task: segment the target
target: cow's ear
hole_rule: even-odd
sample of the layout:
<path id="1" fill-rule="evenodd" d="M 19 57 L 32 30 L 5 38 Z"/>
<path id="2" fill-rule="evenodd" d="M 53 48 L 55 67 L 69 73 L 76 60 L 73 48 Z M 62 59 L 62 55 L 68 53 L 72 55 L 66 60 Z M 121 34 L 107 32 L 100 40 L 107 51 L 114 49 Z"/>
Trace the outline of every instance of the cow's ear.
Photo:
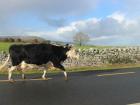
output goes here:
<path id="1" fill-rule="evenodd" d="M 71 49 L 72 47 L 72 45 L 67 44 L 66 43 L 65 48 Z"/>
<path id="2" fill-rule="evenodd" d="M 66 48 L 70 47 L 69 46 L 69 44 L 67 44 L 63 47 Z"/>
<path id="3" fill-rule="evenodd" d="M 68 48 L 69 46 L 69 44 L 67 44 L 64 46 Z"/>

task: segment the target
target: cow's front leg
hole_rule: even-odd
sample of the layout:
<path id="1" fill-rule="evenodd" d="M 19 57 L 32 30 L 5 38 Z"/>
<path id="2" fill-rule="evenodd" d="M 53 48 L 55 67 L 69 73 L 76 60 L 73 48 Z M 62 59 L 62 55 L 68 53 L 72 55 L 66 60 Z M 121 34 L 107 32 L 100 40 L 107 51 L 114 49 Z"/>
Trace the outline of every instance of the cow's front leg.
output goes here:
<path id="1" fill-rule="evenodd" d="M 68 80 L 67 72 L 65 70 L 64 66 L 60 64 L 59 66 L 62 71 L 63 71 L 65 79 L 64 77 L 64 79 L 67 80 Z"/>
<path id="2" fill-rule="evenodd" d="M 65 71 L 63 71 L 65 78 L 65 80 L 68 80 L 67 72 Z"/>
<path id="3" fill-rule="evenodd" d="M 22 79 L 25 79 L 25 77 L 24 73 L 22 69 L 18 69 L 19 73 L 20 72 Z"/>
<path id="4" fill-rule="evenodd" d="M 67 72 L 65 70 L 64 66 L 60 64 L 54 64 L 54 67 L 58 68 L 63 71 L 65 78 L 65 80 L 68 80 Z"/>
<path id="5" fill-rule="evenodd" d="M 8 74 L 8 79 L 9 81 L 13 81 L 13 79 L 11 79 L 12 75 L 12 73 L 15 69 L 16 71 L 17 66 L 13 66 L 9 69 Z"/>
<path id="6" fill-rule="evenodd" d="M 42 79 L 47 79 L 46 76 L 46 74 L 47 70 L 44 70 L 42 77 Z"/>

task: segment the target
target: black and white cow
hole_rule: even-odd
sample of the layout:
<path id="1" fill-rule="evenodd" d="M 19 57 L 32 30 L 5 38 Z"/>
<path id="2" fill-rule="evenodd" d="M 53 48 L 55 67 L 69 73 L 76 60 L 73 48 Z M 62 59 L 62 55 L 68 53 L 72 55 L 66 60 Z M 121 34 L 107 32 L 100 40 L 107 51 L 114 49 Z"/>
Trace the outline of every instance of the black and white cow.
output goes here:
<path id="1" fill-rule="evenodd" d="M 67 79 L 67 74 L 63 65 L 62 64 L 68 57 L 71 58 L 76 58 L 80 57 L 76 53 L 75 49 L 67 44 L 66 46 L 60 46 L 49 44 L 27 44 L 23 45 L 16 44 L 12 45 L 11 45 L 9 49 L 9 54 L 7 59 L 3 65 L 2 64 L 1 68 L 6 65 L 10 58 L 11 58 L 12 65 L 9 69 L 8 75 L 8 79 L 11 80 L 12 72 L 17 69 L 21 70 L 22 76 L 23 80 L 25 78 L 23 73 L 22 71 L 26 69 L 27 68 L 31 68 L 35 66 L 38 67 L 44 67 L 44 72 L 42 76 L 43 79 L 47 78 L 46 77 L 46 67 L 48 68 L 53 66 L 54 67 L 61 69 L 64 73 L 65 79 Z"/>

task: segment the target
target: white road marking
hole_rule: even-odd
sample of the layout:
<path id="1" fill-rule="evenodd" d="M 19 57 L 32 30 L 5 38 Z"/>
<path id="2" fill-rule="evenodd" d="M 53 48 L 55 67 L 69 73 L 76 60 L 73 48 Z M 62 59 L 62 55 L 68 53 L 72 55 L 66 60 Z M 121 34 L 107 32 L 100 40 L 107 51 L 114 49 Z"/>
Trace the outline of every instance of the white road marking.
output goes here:
<path id="1" fill-rule="evenodd" d="M 140 105 L 140 103 L 135 103 L 133 104 L 127 104 L 130 105 Z"/>
<path id="2" fill-rule="evenodd" d="M 134 72 L 125 72 L 121 73 L 116 73 L 106 74 L 96 75 L 100 77 L 101 76 L 108 76 L 119 75 L 132 74 L 136 73 Z"/>
<path id="3" fill-rule="evenodd" d="M 43 78 L 39 78 L 37 79 L 17 79 L 13 80 L 16 82 L 17 81 L 40 81 L 49 80 L 53 78 L 41 79 Z M 9 82 L 9 80 L 0 80 L 0 82 Z"/>

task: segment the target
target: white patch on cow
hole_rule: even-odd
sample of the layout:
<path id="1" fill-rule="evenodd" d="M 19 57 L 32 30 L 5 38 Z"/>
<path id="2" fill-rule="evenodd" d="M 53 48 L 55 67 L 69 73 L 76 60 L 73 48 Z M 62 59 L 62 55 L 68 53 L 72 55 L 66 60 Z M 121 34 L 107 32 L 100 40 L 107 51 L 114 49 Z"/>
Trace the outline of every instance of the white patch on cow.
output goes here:
<path id="1" fill-rule="evenodd" d="M 27 70 L 30 69 L 28 70 L 35 69 L 44 70 L 42 77 L 44 79 L 46 79 L 46 72 L 48 71 L 45 71 L 53 67 L 53 63 L 50 61 L 46 64 L 39 65 L 39 66 L 35 64 L 29 64 L 24 61 L 22 61 L 20 65 L 21 71 L 25 70 L 26 68 Z M 24 75 L 22 71 L 22 78 L 24 78 Z"/>
<path id="2" fill-rule="evenodd" d="M 49 69 L 53 67 L 53 63 L 50 61 L 46 64 L 39 65 L 33 64 L 29 64 L 24 61 L 22 61 L 20 65 L 20 66 L 22 70 L 29 69 L 39 69 L 40 68 L 45 69 Z"/>
<path id="3" fill-rule="evenodd" d="M 32 69 L 37 67 L 37 65 L 33 64 L 29 64 L 24 61 L 22 61 L 20 65 L 21 69 L 23 70 L 28 69 Z"/>
<path id="4" fill-rule="evenodd" d="M 9 69 L 8 76 L 8 80 L 11 80 L 12 74 L 13 71 L 17 69 L 17 66 L 13 66 Z"/>
<path id="5" fill-rule="evenodd" d="M 76 54 L 76 52 L 74 48 L 71 48 L 68 52 L 67 50 L 66 56 L 67 54 L 67 57 L 73 59 L 71 58 L 78 59 L 79 59 L 79 54 Z"/>
<path id="6" fill-rule="evenodd" d="M 20 65 L 21 69 L 25 69 L 27 67 L 27 63 L 24 61 L 22 61 Z"/>

